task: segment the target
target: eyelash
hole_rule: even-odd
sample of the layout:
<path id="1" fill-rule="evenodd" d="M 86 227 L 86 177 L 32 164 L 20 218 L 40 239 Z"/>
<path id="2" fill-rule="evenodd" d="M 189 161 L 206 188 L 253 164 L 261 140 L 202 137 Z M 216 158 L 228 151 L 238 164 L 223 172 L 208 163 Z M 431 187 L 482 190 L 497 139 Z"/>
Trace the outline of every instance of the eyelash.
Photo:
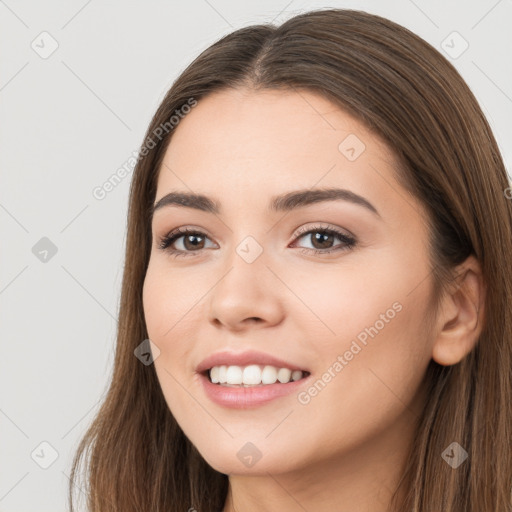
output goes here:
<path id="1" fill-rule="evenodd" d="M 305 235 L 318 232 L 329 235 L 333 235 L 341 240 L 346 245 L 324 250 L 318 249 L 301 248 L 303 253 L 326 254 L 338 251 L 344 251 L 352 249 L 357 244 L 356 239 L 341 232 L 333 228 L 327 228 L 319 225 L 311 227 L 301 228 L 297 234 L 294 240 L 301 238 Z M 201 249 L 196 251 L 185 251 L 169 248 L 173 243 L 183 236 L 192 234 L 207 238 L 205 234 L 196 229 L 184 228 L 179 228 L 165 236 L 160 238 L 158 245 L 159 249 L 167 252 L 173 257 L 189 257 L 201 252 Z"/>

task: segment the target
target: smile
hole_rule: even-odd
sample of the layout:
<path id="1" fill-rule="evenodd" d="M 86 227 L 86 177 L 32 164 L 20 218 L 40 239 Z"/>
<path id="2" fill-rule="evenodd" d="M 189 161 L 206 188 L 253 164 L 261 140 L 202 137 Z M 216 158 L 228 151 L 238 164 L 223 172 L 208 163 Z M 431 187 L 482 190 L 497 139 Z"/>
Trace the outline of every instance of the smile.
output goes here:
<path id="1" fill-rule="evenodd" d="M 207 373 L 211 382 L 223 386 L 230 386 L 243 387 L 265 385 L 271 385 L 277 382 L 284 384 L 302 379 L 305 376 L 309 375 L 309 372 L 298 370 L 292 370 L 288 368 L 281 368 L 270 365 L 263 365 L 251 364 L 246 366 L 230 365 L 220 365 L 212 367 Z"/>
<path id="2" fill-rule="evenodd" d="M 312 377 L 309 372 L 305 372 L 269 366 L 250 365 L 245 367 L 220 365 L 198 374 L 202 387 L 207 398 L 214 403 L 223 407 L 235 409 L 248 409 L 264 405 L 279 398 L 296 395 L 307 386 Z M 249 384 L 244 382 L 247 369 L 247 379 L 255 382 L 259 379 L 259 383 Z M 219 381 L 221 377 L 227 382 L 213 382 L 212 379 Z M 268 382 L 263 384 L 262 379 Z"/>

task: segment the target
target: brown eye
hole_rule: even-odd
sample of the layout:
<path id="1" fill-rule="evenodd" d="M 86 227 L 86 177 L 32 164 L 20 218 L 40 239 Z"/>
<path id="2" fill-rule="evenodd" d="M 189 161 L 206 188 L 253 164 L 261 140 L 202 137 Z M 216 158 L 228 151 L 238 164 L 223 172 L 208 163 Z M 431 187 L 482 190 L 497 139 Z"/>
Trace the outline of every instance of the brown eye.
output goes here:
<path id="1" fill-rule="evenodd" d="M 311 235 L 312 245 L 316 248 L 320 249 L 324 249 L 331 248 L 334 240 L 335 236 L 330 234 L 322 234 L 317 232 L 313 234 L 315 235 Z"/>
<path id="2" fill-rule="evenodd" d="M 356 239 L 333 228 L 315 227 L 303 232 L 297 236 L 296 240 L 304 239 L 309 240 L 311 247 L 303 247 L 305 251 L 309 250 L 319 254 L 325 253 L 324 254 L 336 251 L 350 249 L 356 245 Z M 340 241 L 342 243 L 336 243 L 336 239 Z"/>
<path id="3" fill-rule="evenodd" d="M 190 250 L 199 249 L 203 248 L 204 244 L 205 238 L 200 235 L 192 234 L 187 235 L 183 236 L 183 240 L 184 240 L 183 244 L 186 250 Z"/>
<path id="4" fill-rule="evenodd" d="M 192 253 L 199 252 L 206 247 L 206 241 L 210 239 L 205 234 L 199 231 L 190 229 L 179 229 L 162 238 L 159 244 L 159 248 L 167 251 L 174 255 L 191 255 Z"/>

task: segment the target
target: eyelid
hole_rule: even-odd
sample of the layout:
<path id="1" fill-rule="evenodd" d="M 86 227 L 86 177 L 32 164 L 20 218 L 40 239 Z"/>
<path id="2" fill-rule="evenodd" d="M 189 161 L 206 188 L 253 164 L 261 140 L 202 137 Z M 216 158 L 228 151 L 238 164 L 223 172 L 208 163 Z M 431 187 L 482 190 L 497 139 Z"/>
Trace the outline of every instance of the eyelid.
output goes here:
<path id="1" fill-rule="evenodd" d="M 302 235 L 315 230 L 321 231 L 322 230 L 328 231 L 332 231 L 350 238 L 356 239 L 355 235 L 343 228 L 329 224 L 329 223 L 318 222 L 311 225 L 302 226 L 294 232 L 293 236 L 293 240 L 294 240 Z"/>

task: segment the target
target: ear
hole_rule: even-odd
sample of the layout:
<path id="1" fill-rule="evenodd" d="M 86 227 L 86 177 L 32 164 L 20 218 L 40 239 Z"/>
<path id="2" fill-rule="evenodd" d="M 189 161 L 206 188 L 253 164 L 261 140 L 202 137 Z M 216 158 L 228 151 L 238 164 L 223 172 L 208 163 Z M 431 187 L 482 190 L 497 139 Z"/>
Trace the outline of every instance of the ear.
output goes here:
<path id="1" fill-rule="evenodd" d="M 462 264 L 457 267 L 455 280 L 443 299 L 437 321 L 438 329 L 438 335 L 434 341 L 432 357 L 439 364 L 447 366 L 457 364 L 472 350 L 477 343 L 482 330 L 485 317 L 484 304 L 485 306 L 486 287 L 478 260 L 472 254 Z"/>

